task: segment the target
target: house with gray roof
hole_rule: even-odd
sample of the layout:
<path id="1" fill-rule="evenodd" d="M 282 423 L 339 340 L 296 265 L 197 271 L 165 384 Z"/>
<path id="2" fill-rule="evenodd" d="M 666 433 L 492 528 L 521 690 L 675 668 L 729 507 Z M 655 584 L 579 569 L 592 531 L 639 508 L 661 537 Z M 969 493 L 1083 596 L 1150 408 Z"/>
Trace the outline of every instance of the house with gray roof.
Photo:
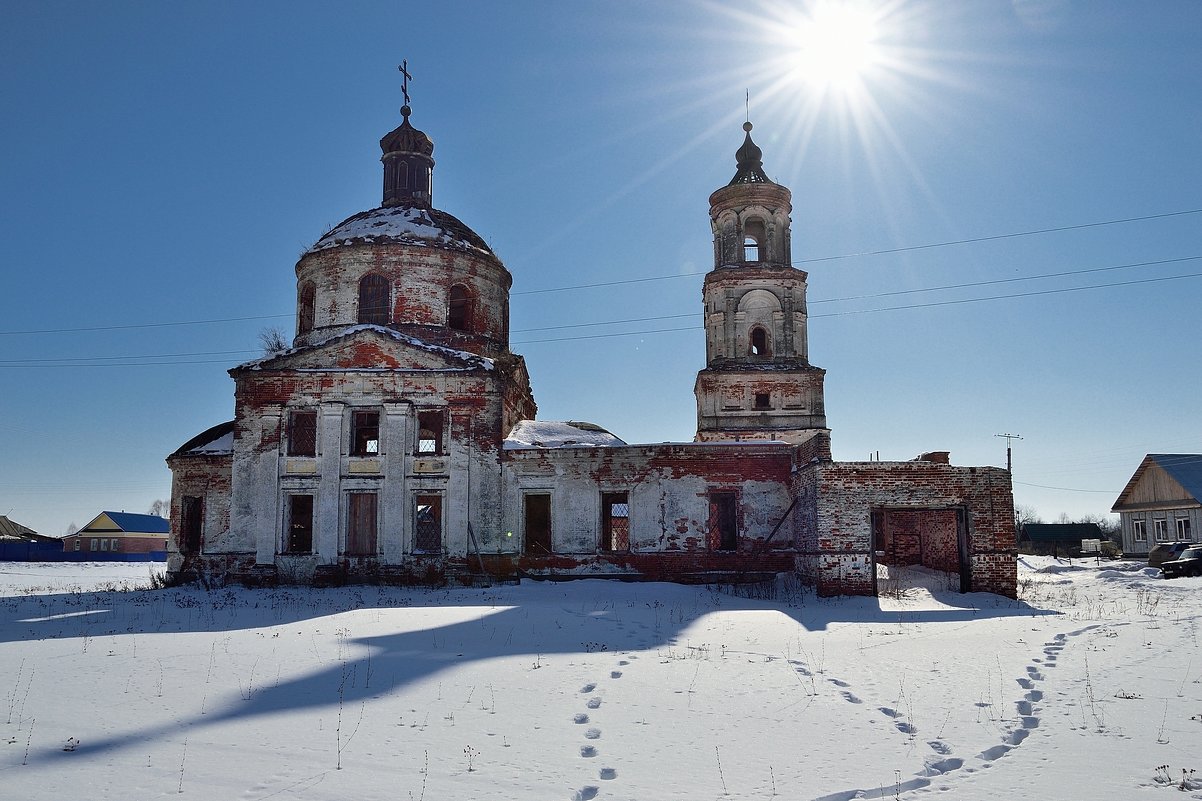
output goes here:
<path id="1" fill-rule="evenodd" d="M 1120 515 L 1123 553 L 1132 556 L 1145 555 L 1158 544 L 1177 541 L 1196 541 L 1202 524 L 1202 454 L 1147 454 L 1110 510 Z"/>

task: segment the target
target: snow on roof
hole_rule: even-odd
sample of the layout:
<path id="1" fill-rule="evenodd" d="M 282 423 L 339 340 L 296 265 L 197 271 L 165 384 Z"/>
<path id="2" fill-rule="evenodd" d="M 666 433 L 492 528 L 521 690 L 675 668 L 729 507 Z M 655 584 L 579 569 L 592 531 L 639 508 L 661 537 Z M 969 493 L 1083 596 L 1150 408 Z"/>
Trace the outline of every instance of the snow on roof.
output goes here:
<path id="1" fill-rule="evenodd" d="M 607 447 L 624 446 L 625 442 L 608 431 L 592 423 L 576 421 L 548 421 L 522 420 L 513 429 L 503 443 L 504 449 L 509 450 L 541 448 L 594 447 Z"/>
<path id="2" fill-rule="evenodd" d="M 232 454 L 233 450 L 233 436 L 235 421 L 231 420 L 214 426 L 191 439 L 175 451 L 174 455 L 188 454 L 209 455 Z"/>
<path id="3" fill-rule="evenodd" d="M 362 331 L 374 331 L 416 348 L 469 362 L 473 368 L 480 368 L 491 371 L 494 367 L 494 360 L 471 352 L 451 348 L 431 343 L 384 326 L 373 324 L 358 324 L 339 329 L 325 338 L 307 345 L 285 349 L 238 365 L 233 369 L 261 369 L 263 365 L 278 358 L 292 355 L 323 346 L 334 340 Z"/>
<path id="4" fill-rule="evenodd" d="M 490 256 L 494 255 L 483 239 L 454 216 L 440 210 L 415 206 L 403 205 L 377 208 L 354 215 L 333 228 L 319 239 L 306 253 L 313 253 L 345 245 L 394 243 L 436 248 L 448 248 Z"/>

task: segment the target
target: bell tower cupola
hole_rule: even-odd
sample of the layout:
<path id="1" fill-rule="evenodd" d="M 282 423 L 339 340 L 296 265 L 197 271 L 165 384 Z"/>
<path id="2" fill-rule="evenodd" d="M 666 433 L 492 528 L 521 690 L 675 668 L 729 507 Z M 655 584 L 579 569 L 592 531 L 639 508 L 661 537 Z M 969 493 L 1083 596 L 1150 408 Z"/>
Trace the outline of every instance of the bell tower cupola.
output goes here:
<path id="1" fill-rule="evenodd" d="M 408 120 L 412 112 L 409 102 L 408 82 L 411 77 L 405 61 L 400 68 L 403 78 L 402 88 L 404 103 L 400 110 L 403 117 L 403 123 L 380 140 L 384 168 L 383 199 L 382 206 L 413 205 L 430 207 L 432 203 L 433 142 L 425 133 L 413 127 Z"/>
<path id="2" fill-rule="evenodd" d="M 744 122 L 745 139 L 736 153 L 737 171 L 729 183 L 712 193 L 709 199 L 714 248 L 714 268 L 704 277 L 703 292 L 707 366 L 699 372 L 695 387 L 698 409 L 697 441 L 738 440 L 778 440 L 799 443 L 826 427 L 823 393 L 824 370 L 809 364 L 806 303 L 807 273 L 791 265 L 791 194 L 789 189 L 770 180 L 763 169 L 762 152 L 751 138 L 752 123 Z"/>

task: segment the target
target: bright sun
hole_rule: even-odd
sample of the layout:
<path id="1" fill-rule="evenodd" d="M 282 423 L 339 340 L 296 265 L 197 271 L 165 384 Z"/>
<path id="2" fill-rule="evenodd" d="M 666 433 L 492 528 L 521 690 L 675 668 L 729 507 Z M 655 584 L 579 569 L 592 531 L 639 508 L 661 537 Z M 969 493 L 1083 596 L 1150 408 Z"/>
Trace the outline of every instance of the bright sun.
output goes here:
<path id="1" fill-rule="evenodd" d="M 798 24 L 796 30 L 796 69 L 799 77 L 821 89 L 851 90 L 861 83 L 864 76 L 880 59 L 880 52 L 876 44 L 877 28 L 875 15 L 862 8 L 832 0 L 816 4 Z"/>

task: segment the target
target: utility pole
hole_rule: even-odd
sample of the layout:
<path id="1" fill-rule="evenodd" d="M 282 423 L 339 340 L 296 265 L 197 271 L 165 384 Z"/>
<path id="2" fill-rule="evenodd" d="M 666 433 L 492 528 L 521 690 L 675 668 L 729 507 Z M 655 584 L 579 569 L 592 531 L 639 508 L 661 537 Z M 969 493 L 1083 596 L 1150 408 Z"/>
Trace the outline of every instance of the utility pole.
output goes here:
<path id="1" fill-rule="evenodd" d="M 1016 434 L 1003 433 L 993 435 L 997 437 L 1005 438 L 1007 442 L 1006 454 L 1007 462 L 1007 471 L 1012 473 L 1012 457 L 1011 440 L 1023 440 L 1022 436 Z"/>

